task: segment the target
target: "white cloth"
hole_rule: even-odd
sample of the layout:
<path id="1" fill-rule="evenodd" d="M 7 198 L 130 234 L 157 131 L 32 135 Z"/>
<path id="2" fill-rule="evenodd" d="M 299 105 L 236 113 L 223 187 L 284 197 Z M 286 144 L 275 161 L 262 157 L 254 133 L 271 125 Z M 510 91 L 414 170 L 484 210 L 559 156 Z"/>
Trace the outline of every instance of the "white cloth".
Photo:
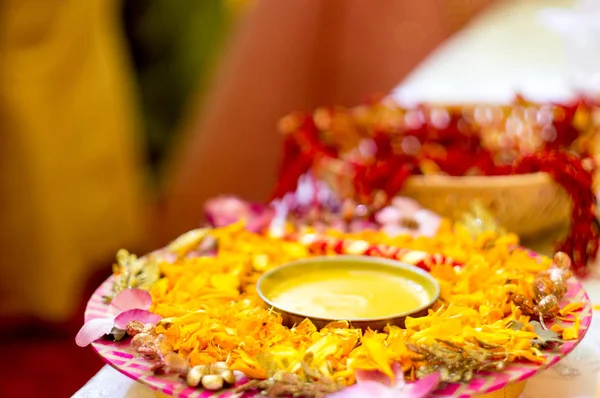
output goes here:
<path id="1" fill-rule="evenodd" d="M 533 99 L 544 100 L 562 99 L 573 95 L 571 66 L 562 36 L 546 27 L 539 14 L 548 7 L 556 8 L 573 6 L 575 0 L 505 0 L 472 22 L 440 47 L 405 79 L 396 89 L 396 97 L 401 101 L 415 102 L 426 101 L 437 103 L 458 103 L 482 101 L 505 103 L 514 99 L 515 93 L 520 92 Z"/>

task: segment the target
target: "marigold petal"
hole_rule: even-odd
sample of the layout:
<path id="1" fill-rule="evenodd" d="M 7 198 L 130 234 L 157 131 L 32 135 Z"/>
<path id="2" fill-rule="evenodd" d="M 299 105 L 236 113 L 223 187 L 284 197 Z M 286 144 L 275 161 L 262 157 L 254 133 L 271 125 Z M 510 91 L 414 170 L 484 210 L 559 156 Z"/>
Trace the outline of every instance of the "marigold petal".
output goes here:
<path id="1" fill-rule="evenodd" d="M 579 316 L 575 313 L 575 318 L 572 326 L 564 329 L 562 335 L 563 339 L 566 340 L 575 340 L 579 337 L 580 329 L 580 320 Z"/>
<path id="2" fill-rule="evenodd" d="M 581 302 L 574 302 L 568 304 L 560 310 L 560 314 L 564 316 L 568 314 L 579 310 L 583 308 L 585 303 Z"/>

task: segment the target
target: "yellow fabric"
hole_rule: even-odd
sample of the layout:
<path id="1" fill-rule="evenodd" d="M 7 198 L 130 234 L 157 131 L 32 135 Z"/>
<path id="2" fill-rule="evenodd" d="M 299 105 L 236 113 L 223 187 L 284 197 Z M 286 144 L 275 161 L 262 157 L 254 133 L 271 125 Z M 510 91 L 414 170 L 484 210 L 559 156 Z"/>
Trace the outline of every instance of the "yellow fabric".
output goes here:
<path id="1" fill-rule="evenodd" d="M 142 174 L 140 148 L 126 60 L 119 38 L 118 2 L 111 0 L 0 0 L 0 315 L 33 315 L 58 322 L 71 315 L 80 298 L 82 285 L 92 272 L 89 266 L 105 260 L 121 246 L 136 247 L 142 239 L 143 202 L 141 188 Z"/>

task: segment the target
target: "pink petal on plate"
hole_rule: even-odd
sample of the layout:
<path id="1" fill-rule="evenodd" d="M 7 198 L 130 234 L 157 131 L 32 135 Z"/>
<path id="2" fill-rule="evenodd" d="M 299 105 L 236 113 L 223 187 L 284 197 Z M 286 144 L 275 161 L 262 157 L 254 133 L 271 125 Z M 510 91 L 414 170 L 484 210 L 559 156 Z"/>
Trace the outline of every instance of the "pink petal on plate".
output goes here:
<path id="1" fill-rule="evenodd" d="M 239 385 L 243 384 L 249 381 L 248 377 L 242 372 L 238 370 L 234 370 L 233 372 L 236 380 L 235 384 L 236 386 Z"/>
<path id="2" fill-rule="evenodd" d="M 120 329 L 125 329 L 127 324 L 131 321 L 138 321 L 145 324 L 150 323 L 155 324 L 162 319 L 162 317 L 149 311 L 140 309 L 130 309 L 119 314 L 114 320 L 114 326 Z"/>
<path id="3" fill-rule="evenodd" d="M 404 372 L 400 363 L 398 362 L 394 362 L 391 367 L 395 377 L 395 383 L 394 388 L 399 389 L 403 388 L 405 384 L 404 373 Z"/>
<path id="4" fill-rule="evenodd" d="M 351 386 L 327 396 L 329 398 L 366 398 L 370 397 L 385 398 L 390 398 L 403 397 L 402 392 L 398 390 L 393 389 L 375 381 L 364 381 L 364 382 L 357 384 Z"/>
<path id="5" fill-rule="evenodd" d="M 398 224 L 403 216 L 402 212 L 397 208 L 393 206 L 387 206 L 382 209 L 375 214 L 375 221 L 381 225 Z"/>
<path id="6" fill-rule="evenodd" d="M 223 227 L 234 223 L 244 219 L 249 220 L 253 214 L 250 204 L 234 196 L 220 196 L 208 200 L 204 207 L 205 214 L 208 221 L 213 227 Z"/>
<path id="7" fill-rule="evenodd" d="M 246 229 L 252 232 L 258 233 L 266 230 L 271 223 L 275 216 L 275 209 L 269 206 L 262 206 L 257 210 L 256 210 L 252 218 L 248 219 Z"/>
<path id="8" fill-rule="evenodd" d="M 149 309 L 152 303 L 152 299 L 149 292 L 141 289 L 126 289 L 119 293 L 111 302 L 108 311 L 111 315 L 116 316 L 125 311 L 132 309 L 141 309 L 145 310 Z"/>
<path id="9" fill-rule="evenodd" d="M 392 198 L 391 205 L 398 209 L 403 215 L 408 216 L 413 214 L 423 208 L 416 200 L 406 197 L 399 196 Z"/>
<path id="10" fill-rule="evenodd" d="M 111 318 L 96 318 L 85 323 L 76 335 L 75 340 L 76 344 L 81 347 L 84 347 L 110 333 L 112 329 L 115 321 Z"/>
<path id="11" fill-rule="evenodd" d="M 367 370 L 357 369 L 355 372 L 356 381 L 358 384 L 369 381 L 375 381 L 383 384 L 391 387 L 391 381 L 389 377 L 382 372 L 377 370 Z M 397 389 L 403 387 L 405 383 L 404 380 L 404 373 L 400 363 L 396 362 L 392 364 L 391 368 L 396 380 L 393 387 Z"/>
<path id="12" fill-rule="evenodd" d="M 440 377 L 439 373 L 432 373 L 420 379 L 413 383 L 406 383 L 401 391 L 404 395 L 403 396 L 407 398 L 421 398 L 425 397 L 437 387 Z"/>
<path id="13" fill-rule="evenodd" d="M 364 370 L 358 369 L 355 371 L 356 383 L 361 384 L 369 382 L 376 382 L 383 385 L 390 387 L 391 383 L 390 377 L 381 372 L 377 370 Z"/>
<path id="14" fill-rule="evenodd" d="M 438 214 L 430 210 L 426 209 L 420 209 L 414 213 L 414 217 L 417 221 L 422 222 L 430 221 L 437 222 L 441 221 L 442 217 Z"/>

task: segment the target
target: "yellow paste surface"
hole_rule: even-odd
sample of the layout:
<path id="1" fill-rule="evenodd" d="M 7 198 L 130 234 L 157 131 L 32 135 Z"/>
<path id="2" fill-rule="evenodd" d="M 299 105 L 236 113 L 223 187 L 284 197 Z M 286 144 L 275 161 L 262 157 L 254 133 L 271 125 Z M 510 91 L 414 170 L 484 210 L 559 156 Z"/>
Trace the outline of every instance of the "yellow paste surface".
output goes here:
<path id="1" fill-rule="evenodd" d="M 428 293 L 420 284 L 406 276 L 394 274 L 390 272 L 351 269 L 333 268 L 334 269 L 310 270 L 298 277 L 283 281 L 274 288 L 269 295 L 272 302 L 279 308 L 299 314 L 328 319 L 344 319 L 377 318 L 397 315 L 401 313 L 410 312 L 426 305 L 430 298 Z"/>

